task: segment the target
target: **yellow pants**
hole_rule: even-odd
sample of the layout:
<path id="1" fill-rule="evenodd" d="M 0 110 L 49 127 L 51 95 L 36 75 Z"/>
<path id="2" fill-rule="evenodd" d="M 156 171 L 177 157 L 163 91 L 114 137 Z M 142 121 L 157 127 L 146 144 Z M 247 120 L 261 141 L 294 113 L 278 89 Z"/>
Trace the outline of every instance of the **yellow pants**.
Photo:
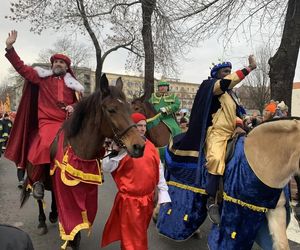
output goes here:
<path id="1" fill-rule="evenodd" d="M 215 129 L 211 129 L 208 133 L 206 140 L 206 156 L 207 164 L 206 164 L 208 172 L 215 175 L 223 175 L 225 168 L 225 161 L 226 151 L 227 141 L 231 138 L 232 134 L 230 134 L 232 133 L 225 135 L 223 130 L 221 135 L 220 132 Z"/>

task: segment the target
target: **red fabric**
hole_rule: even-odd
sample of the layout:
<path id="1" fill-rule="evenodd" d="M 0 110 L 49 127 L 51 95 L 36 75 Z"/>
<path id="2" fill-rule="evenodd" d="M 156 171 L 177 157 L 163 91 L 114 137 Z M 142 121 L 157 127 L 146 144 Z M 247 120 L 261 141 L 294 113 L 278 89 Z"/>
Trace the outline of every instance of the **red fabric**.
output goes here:
<path id="1" fill-rule="evenodd" d="M 63 54 L 55 54 L 51 56 L 50 61 L 52 65 L 54 62 L 54 60 L 62 60 L 67 64 L 68 68 L 70 68 L 71 62 L 70 58 Z"/>
<path id="2" fill-rule="evenodd" d="M 75 91 L 65 86 L 63 78 L 59 77 L 51 76 L 43 78 L 39 77 L 37 72 L 31 67 L 24 64 L 19 57 L 13 48 L 7 51 L 6 56 L 18 73 L 26 79 L 30 83 L 25 85 L 25 89 L 21 99 L 15 123 L 13 127 L 14 132 L 11 134 L 7 152 L 5 156 L 13 161 L 20 166 L 25 167 L 27 159 L 34 165 L 50 163 L 50 146 L 57 132 L 66 118 L 66 112 L 61 108 L 60 104 L 67 106 L 76 102 Z M 58 94 L 58 88 L 63 88 L 63 100 Z"/>
<path id="3" fill-rule="evenodd" d="M 58 210 L 60 227 L 64 233 L 60 235 L 63 240 L 73 240 L 77 232 L 83 229 L 89 229 L 93 223 L 97 212 L 98 196 L 98 186 L 94 184 L 101 184 L 102 182 L 92 184 L 82 182 L 80 176 L 73 175 L 67 172 L 67 170 L 61 168 L 53 163 L 52 163 L 50 172 L 52 176 L 53 186 L 56 201 Z M 68 150 L 68 163 L 77 170 L 84 172 L 82 173 L 97 174 L 102 176 L 100 167 L 99 168 L 96 160 L 84 160 L 77 157 L 72 150 Z M 54 162 L 58 162 L 62 165 L 65 151 L 63 147 L 64 135 L 62 131 L 59 136 L 56 155 Z M 65 185 L 63 178 L 65 178 L 70 181 L 79 180 L 78 184 L 69 186 L 67 182 Z M 93 181 L 89 182 L 93 183 Z"/>
<path id="4" fill-rule="evenodd" d="M 27 162 L 28 146 L 32 140 L 32 136 L 36 133 L 38 127 L 37 110 L 38 91 L 38 87 L 35 85 L 29 84 L 26 80 L 24 84 L 23 92 L 15 119 L 6 148 L 4 156 L 14 162 L 18 167 L 24 170 Z"/>
<path id="5" fill-rule="evenodd" d="M 121 249 L 132 250 L 144 250 L 148 249 L 147 236 L 147 230 L 152 216 L 154 205 L 154 194 L 159 178 L 159 157 L 158 152 L 154 145 L 147 139 L 145 146 L 144 156 L 140 158 L 132 158 L 127 155 L 121 160 L 117 169 L 112 174 L 118 188 L 118 190 L 112 210 L 104 229 L 101 246 L 103 247 L 117 240 L 121 240 Z"/>
<path id="6" fill-rule="evenodd" d="M 131 116 L 132 119 L 134 123 L 138 123 L 139 121 L 144 120 L 146 121 L 147 120 L 145 116 L 143 114 L 139 113 L 133 113 Z"/>
<path id="7" fill-rule="evenodd" d="M 236 73 L 241 81 L 242 80 L 245 78 L 244 72 L 243 74 L 242 70 L 237 70 Z"/>

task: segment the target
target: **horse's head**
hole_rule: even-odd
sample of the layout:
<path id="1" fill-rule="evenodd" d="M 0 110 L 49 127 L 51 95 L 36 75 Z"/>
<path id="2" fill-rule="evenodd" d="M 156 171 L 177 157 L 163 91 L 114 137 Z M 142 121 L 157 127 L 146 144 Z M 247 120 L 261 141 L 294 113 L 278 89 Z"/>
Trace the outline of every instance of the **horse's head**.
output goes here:
<path id="1" fill-rule="evenodd" d="M 101 107 L 103 112 L 103 126 L 107 128 L 105 134 L 106 137 L 114 138 L 114 140 L 118 143 L 124 144 L 130 156 L 135 157 L 141 157 L 143 153 L 145 142 L 143 138 L 140 135 L 137 129 L 130 116 L 131 112 L 130 106 L 126 99 L 125 95 L 122 91 L 123 85 L 121 78 L 117 78 L 116 86 L 109 86 L 108 81 L 105 74 L 102 74 L 101 81 L 102 103 Z"/>
<path id="2" fill-rule="evenodd" d="M 145 107 L 144 104 L 144 100 L 143 95 L 142 97 L 134 98 L 131 103 L 131 108 L 133 111 L 134 112 L 141 113 L 145 115 L 146 115 Z"/>

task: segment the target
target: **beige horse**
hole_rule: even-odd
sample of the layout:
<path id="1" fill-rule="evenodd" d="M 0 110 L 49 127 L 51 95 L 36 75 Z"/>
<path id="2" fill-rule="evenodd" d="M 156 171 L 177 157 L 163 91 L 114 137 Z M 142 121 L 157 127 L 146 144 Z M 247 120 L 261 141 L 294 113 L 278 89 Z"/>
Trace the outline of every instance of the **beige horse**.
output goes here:
<path id="1" fill-rule="evenodd" d="M 258 178 L 265 184 L 274 188 L 282 188 L 287 185 L 292 176 L 299 170 L 300 158 L 300 120 L 296 119 L 281 119 L 260 124 L 259 128 L 251 131 L 245 140 L 245 155 L 252 169 Z M 282 193 L 275 209 L 270 209 L 267 213 L 268 226 L 273 239 L 273 249 L 289 249 L 288 241 L 286 233 L 286 210 L 284 206 L 285 202 L 286 202 L 285 197 Z"/>

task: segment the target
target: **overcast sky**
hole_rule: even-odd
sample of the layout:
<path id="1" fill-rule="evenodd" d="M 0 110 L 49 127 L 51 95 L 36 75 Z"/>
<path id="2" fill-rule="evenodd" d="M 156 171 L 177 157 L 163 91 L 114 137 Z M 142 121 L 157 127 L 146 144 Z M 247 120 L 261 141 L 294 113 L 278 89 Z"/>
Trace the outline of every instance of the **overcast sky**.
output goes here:
<path id="1" fill-rule="evenodd" d="M 216 38 L 213 38 L 203 43 L 197 48 L 192 50 L 188 57 L 188 61 L 183 61 L 180 68 L 181 73 L 177 76 L 168 76 L 171 77 L 176 77 L 185 82 L 200 83 L 209 75 L 209 68 L 212 62 L 216 62 L 220 58 L 231 61 L 233 64 L 233 69 L 237 69 L 245 65 L 247 61 L 247 55 L 252 54 L 259 47 L 264 45 L 264 41 L 260 37 L 248 44 L 242 41 L 236 40 L 229 50 L 224 51 L 221 42 L 219 44 Z M 8 75 L 8 70 L 10 65 L 4 55 L 5 42 L 10 30 L 15 29 L 18 31 L 18 39 L 14 46 L 22 60 L 26 63 L 29 64 L 36 62 L 39 52 L 44 49 L 52 48 L 56 39 L 64 35 L 60 33 L 55 33 L 51 30 L 44 32 L 40 35 L 29 32 L 30 27 L 28 22 L 16 23 L 4 18 L 5 16 L 10 14 L 9 6 L 10 8 L 9 0 L 1 0 L 0 21 L 0 30 L 1 34 L 0 45 L 3 49 L 3 53 L 0 54 L 0 84 Z M 125 71 L 125 65 L 127 52 L 123 50 L 119 50 L 110 54 L 105 61 L 103 71 L 106 72 L 126 74 L 131 74 L 134 73 Z M 294 81 L 300 81 L 300 74 L 299 57 Z M 83 38 L 78 42 L 90 43 L 89 37 Z M 91 66 L 94 70 L 95 61 L 92 57 Z"/>

